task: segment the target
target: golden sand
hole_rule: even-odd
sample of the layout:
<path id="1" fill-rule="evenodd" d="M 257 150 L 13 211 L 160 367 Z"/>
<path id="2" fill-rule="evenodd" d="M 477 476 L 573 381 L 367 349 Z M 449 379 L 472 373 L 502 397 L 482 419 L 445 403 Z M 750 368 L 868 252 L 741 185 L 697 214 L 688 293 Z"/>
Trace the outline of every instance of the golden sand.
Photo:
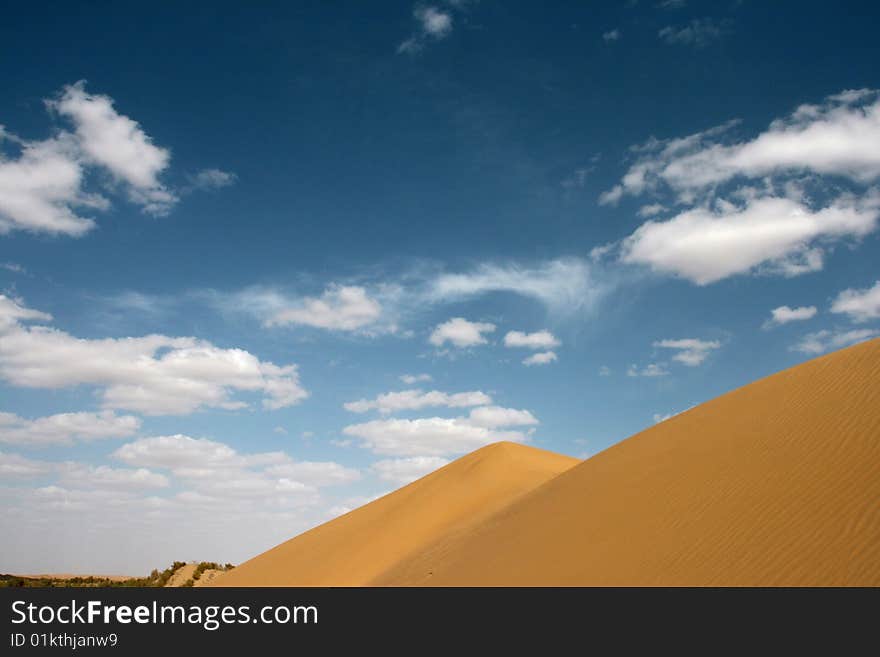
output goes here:
<path id="1" fill-rule="evenodd" d="M 400 490 L 274 548 L 215 580 L 216 585 L 616 585 L 734 585 L 785 586 L 880 585 L 880 340 L 873 340 L 811 361 L 740 388 L 650 428 L 571 468 L 574 460 L 519 445 L 500 444 L 481 449 Z"/>

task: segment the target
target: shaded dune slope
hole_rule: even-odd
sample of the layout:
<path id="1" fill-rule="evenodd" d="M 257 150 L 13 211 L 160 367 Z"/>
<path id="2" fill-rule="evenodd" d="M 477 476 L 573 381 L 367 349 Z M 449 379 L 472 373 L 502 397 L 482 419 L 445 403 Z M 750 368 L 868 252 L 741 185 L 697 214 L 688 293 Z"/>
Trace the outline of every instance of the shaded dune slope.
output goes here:
<path id="1" fill-rule="evenodd" d="M 577 465 L 465 532 L 439 539 L 432 546 L 397 563 L 373 583 L 391 585 L 880 585 L 880 340 L 873 340 L 808 362 L 736 390 L 654 426 Z"/>
<path id="2" fill-rule="evenodd" d="M 577 459 L 530 447 L 511 443 L 496 443 L 469 454 L 407 486 L 296 537 L 264 553 L 217 577 L 210 586 L 364 586 L 409 555 L 420 551 L 445 536 L 455 535 L 483 522 L 494 513 L 525 493 L 578 463 Z"/>

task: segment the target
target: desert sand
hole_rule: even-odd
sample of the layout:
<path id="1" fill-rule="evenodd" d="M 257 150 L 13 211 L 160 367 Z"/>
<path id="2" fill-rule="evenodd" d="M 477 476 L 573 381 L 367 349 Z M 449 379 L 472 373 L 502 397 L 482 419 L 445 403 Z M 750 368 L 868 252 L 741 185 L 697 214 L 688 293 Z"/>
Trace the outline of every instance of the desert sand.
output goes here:
<path id="1" fill-rule="evenodd" d="M 180 587 L 191 578 L 195 572 L 198 564 L 194 562 L 190 562 L 183 565 L 174 572 L 165 585 L 165 587 Z"/>
<path id="2" fill-rule="evenodd" d="M 442 537 L 466 531 L 482 523 L 491 515 L 525 493 L 578 463 L 577 459 L 534 448 L 508 443 L 498 443 L 478 450 L 396 491 L 307 532 L 218 576 L 210 585 L 219 586 L 363 586 L 403 559 L 426 548 Z"/>
<path id="3" fill-rule="evenodd" d="M 873 340 L 801 364 L 709 401 L 631 437 L 571 468 L 573 460 L 519 445 L 500 444 L 481 449 L 400 490 L 289 541 L 216 579 L 214 585 L 405 585 L 471 586 L 672 585 L 783 586 L 880 585 L 880 340 Z"/>

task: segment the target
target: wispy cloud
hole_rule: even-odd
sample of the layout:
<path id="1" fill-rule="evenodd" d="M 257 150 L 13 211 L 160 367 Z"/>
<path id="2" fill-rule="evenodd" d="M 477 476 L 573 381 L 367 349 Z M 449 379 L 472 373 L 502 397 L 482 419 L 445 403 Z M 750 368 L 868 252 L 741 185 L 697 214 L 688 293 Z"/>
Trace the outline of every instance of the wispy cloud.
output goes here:
<path id="1" fill-rule="evenodd" d="M 415 54 L 419 52 L 431 41 L 438 41 L 446 38 L 453 31 L 453 16 L 451 11 L 435 5 L 429 5 L 417 4 L 413 11 L 413 17 L 416 23 L 416 28 L 413 34 L 398 46 L 398 53 Z"/>
<path id="2" fill-rule="evenodd" d="M 697 48 L 702 48 L 719 39 L 725 34 L 728 28 L 725 23 L 720 23 L 710 18 L 692 19 L 688 24 L 681 26 L 666 26 L 659 30 L 658 37 L 669 45 L 680 45 L 693 46 Z"/>
<path id="3" fill-rule="evenodd" d="M 656 347 L 673 350 L 676 352 L 672 357 L 672 359 L 685 365 L 691 367 L 699 366 L 705 361 L 711 351 L 721 347 L 720 341 L 709 341 L 691 338 L 683 339 L 669 339 L 657 341 L 652 344 Z"/>
<path id="4" fill-rule="evenodd" d="M 790 347 L 790 350 L 812 355 L 817 355 L 829 351 L 842 348 L 880 335 L 880 331 L 873 329 L 855 329 L 853 330 L 823 330 L 805 335 L 800 341 Z"/>

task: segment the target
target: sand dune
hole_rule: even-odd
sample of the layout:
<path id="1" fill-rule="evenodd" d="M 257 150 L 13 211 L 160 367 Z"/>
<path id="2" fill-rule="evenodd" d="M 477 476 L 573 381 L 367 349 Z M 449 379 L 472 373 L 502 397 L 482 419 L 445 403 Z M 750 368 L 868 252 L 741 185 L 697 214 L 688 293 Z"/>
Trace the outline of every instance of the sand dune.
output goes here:
<path id="1" fill-rule="evenodd" d="M 748 385 L 658 424 L 575 466 L 572 459 L 504 443 L 479 450 L 394 493 L 279 546 L 215 580 L 217 585 L 632 585 L 880 585 L 880 339 L 830 354 Z"/>
<path id="2" fill-rule="evenodd" d="M 595 456 L 564 473 L 461 536 L 451 537 L 389 569 L 376 583 L 397 585 L 880 585 L 880 339 L 810 361 L 727 394 L 651 428 Z"/>
<path id="3" fill-rule="evenodd" d="M 176 570 L 165 585 L 165 587 L 182 587 L 185 582 L 192 578 L 198 565 L 196 562 L 190 562 L 185 564 Z"/>
<path id="4" fill-rule="evenodd" d="M 577 459 L 513 443 L 496 443 L 472 453 L 394 492 L 292 539 L 216 578 L 210 586 L 352 586 L 365 585 L 407 556 L 420 551 L 444 536 L 454 535 L 482 522 L 518 497 L 578 463 Z"/>

